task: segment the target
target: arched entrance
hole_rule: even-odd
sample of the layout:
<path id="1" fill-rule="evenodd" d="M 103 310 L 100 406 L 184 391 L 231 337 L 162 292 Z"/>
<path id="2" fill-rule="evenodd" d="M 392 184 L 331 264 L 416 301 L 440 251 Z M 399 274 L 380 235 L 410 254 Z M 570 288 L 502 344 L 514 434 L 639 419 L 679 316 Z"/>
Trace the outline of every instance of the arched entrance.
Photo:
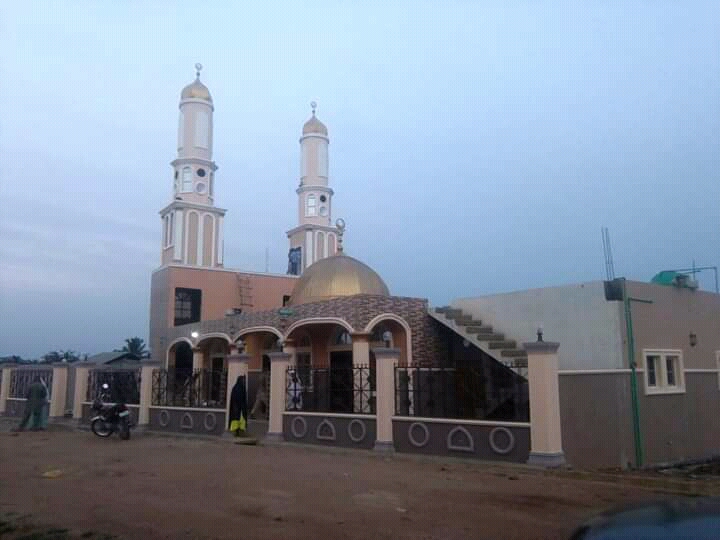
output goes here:
<path id="1" fill-rule="evenodd" d="M 330 365 L 329 379 L 330 389 L 330 407 L 332 411 L 337 412 L 352 413 L 354 409 L 354 380 L 352 338 L 346 328 L 336 327 L 331 335 L 328 345 Z"/>

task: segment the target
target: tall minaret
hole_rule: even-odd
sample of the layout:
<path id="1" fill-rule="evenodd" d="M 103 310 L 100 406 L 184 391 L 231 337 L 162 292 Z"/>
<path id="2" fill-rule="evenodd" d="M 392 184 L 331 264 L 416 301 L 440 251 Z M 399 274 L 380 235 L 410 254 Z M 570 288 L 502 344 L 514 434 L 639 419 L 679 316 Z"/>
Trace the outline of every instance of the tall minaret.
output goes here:
<path id="1" fill-rule="evenodd" d="M 213 101 L 208 89 L 199 79 L 202 65 L 196 64 L 196 79 L 181 91 L 177 152 L 177 158 L 171 162 L 174 177 L 173 202 L 160 211 L 163 224 L 162 249 L 162 264 L 178 264 L 208 267 L 221 267 L 223 263 L 223 221 L 226 210 L 214 207 L 214 174 L 218 167 L 212 159 L 213 129 Z"/>
<path id="2" fill-rule="evenodd" d="M 288 274 L 300 275 L 302 271 L 316 261 L 335 254 L 337 247 L 337 228 L 331 224 L 333 190 L 328 186 L 328 149 L 329 141 L 327 128 L 316 116 L 316 102 L 311 102 L 312 116 L 304 125 L 300 140 L 301 152 L 301 161 L 300 184 L 296 192 L 298 196 L 298 226 L 287 232 L 290 243 Z"/>

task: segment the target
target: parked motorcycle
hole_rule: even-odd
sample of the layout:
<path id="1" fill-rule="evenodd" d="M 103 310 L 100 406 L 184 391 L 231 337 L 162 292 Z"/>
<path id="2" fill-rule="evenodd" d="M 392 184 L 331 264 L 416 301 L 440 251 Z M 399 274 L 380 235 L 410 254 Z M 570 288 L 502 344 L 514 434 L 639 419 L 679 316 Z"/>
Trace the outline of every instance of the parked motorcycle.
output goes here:
<path id="1" fill-rule="evenodd" d="M 130 437 L 130 413 L 126 405 L 121 402 L 109 405 L 104 405 L 104 399 L 109 395 L 109 387 L 106 383 L 102 385 L 102 391 L 94 400 L 92 406 L 92 410 L 95 415 L 91 420 L 91 429 L 94 434 L 105 439 L 117 431 L 121 440 L 128 440 Z"/>

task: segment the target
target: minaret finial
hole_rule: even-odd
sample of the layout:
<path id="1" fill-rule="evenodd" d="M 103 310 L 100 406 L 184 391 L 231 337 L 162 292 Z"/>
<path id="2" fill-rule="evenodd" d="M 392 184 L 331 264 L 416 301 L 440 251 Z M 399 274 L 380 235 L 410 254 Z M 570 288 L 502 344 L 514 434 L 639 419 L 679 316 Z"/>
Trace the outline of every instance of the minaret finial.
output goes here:
<path id="1" fill-rule="evenodd" d="M 201 63 L 197 63 L 195 64 L 196 74 L 196 78 L 199 79 L 200 73 L 203 68 L 202 64 Z"/>
<path id="2" fill-rule="evenodd" d="M 316 101 L 312 101 L 310 105 L 311 105 L 312 115 L 315 116 L 317 107 L 317 105 Z"/>
<path id="3" fill-rule="evenodd" d="M 336 226 L 338 230 L 337 237 L 337 252 L 340 253 L 344 252 L 343 245 L 343 237 L 346 227 L 345 221 L 341 218 L 336 220 Z"/>

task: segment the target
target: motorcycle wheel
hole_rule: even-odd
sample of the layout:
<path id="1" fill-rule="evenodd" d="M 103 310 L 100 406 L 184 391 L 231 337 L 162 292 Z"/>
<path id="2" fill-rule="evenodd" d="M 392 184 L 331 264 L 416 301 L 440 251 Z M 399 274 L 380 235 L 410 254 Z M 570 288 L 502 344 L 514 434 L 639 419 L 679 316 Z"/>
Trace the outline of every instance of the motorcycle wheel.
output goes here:
<path id="1" fill-rule="evenodd" d="M 110 436 L 113 431 L 111 427 L 108 423 L 101 419 L 94 419 L 91 424 L 91 429 L 94 434 L 102 438 L 106 438 Z"/>
<path id="2" fill-rule="evenodd" d="M 127 419 L 123 419 L 121 423 L 120 428 L 119 435 L 122 440 L 129 440 L 130 438 L 130 427 L 129 423 Z"/>

